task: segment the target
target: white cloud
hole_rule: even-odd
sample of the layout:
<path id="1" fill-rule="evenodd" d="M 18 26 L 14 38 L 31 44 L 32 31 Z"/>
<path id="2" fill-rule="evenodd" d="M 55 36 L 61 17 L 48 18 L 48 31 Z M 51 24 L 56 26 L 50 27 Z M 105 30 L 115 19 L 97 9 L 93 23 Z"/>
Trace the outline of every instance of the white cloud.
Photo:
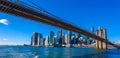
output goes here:
<path id="1" fill-rule="evenodd" d="M 5 41 L 9 39 L 3 38 L 4 42 Z"/>
<path id="2" fill-rule="evenodd" d="M 0 23 L 1 23 L 5 25 L 9 25 L 9 21 L 6 19 L 0 19 Z"/>

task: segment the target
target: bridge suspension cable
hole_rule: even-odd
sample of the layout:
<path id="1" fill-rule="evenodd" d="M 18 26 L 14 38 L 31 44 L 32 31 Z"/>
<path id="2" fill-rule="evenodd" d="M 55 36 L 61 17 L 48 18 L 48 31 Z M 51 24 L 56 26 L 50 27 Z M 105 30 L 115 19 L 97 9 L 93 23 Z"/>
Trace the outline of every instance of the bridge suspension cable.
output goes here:
<path id="1" fill-rule="evenodd" d="M 79 26 L 75 24 L 72 22 L 68 21 L 64 19 L 62 19 L 59 17 L 52 14 L 39 6 L 32 1 L 30 0 L 26 0 L 38 8 L 39 11 L 39 8 L 41 12 L 42 11 L 53 17 L 57 18 L 59 20 L 63 20 L 61 21 L 72 23 L 72 25 L 79 27 Z"/>

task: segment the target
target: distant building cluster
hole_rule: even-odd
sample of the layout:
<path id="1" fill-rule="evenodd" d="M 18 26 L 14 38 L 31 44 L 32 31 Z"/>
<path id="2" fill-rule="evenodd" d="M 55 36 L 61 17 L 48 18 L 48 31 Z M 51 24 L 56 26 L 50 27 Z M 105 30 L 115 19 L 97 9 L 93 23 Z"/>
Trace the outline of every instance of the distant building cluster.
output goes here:
<path id="1" fill-rule="evenodd" d="M 37 46 L 52 47 L 80 47 L 88 45 L 91 45 L 95 43 L 95 40 L 89 37 L 82 35 L 83 34 L 74 33 L 70 31 L 66 32 L 68 33 L 66 35 L 62 30 L 61 28 L 60 32 L 59 30 L 56 36 L 55 33 L 52 31 L 50 31 L 50 34 L 44 38 L 43 39 L 43 35 L 37 32 L 34 32 L 31 39 L 31 45 L 33 46 Z"/>

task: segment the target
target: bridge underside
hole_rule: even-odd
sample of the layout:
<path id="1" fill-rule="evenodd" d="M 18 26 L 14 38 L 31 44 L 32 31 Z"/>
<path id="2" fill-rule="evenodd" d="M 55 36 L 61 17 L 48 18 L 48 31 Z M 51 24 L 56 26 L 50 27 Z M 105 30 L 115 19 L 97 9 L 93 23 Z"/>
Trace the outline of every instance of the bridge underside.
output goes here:
<path id="1" fill-rule="evenodd" d="M 48 24 L 49 25 L 56 26 L 54 27 L 59 27 L 64 29 L 73 31 L 78 33 L 83 34 L 87 36 L 91 37 L 97 40 L 104 42 L 106 42 L 106 40 L 98 36 L 83 29 L 75 26 L 66 22 L 60 20 L 54 17 L 44 14 L 40 12 L 38 12 L 35 10 L 28 7 L 23 6 L 15 4 L 15 3 L 10 2 L 6 0 L 0 0 L 0 11 L 14 15 L 29 19 L 44 23 Z M 107 40 L 107 44 L 111 45 L 117 48 L 119 48 L 119 46 L 112 43 L 108 41 Z"/>

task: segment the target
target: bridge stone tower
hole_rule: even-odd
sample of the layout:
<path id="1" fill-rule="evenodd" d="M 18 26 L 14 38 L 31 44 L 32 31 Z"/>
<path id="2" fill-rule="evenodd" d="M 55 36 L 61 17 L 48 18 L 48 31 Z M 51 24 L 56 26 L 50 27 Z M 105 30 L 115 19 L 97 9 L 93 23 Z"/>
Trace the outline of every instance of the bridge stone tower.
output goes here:
<path id="1" fill-rule="evenodd" d="M 96 40 L 96 48 L 99 49 L 107 49 L 107 36 L 106 29 L 104 29 L 100 26 L 98 30 L 96 31 L 96 35 L 100 37 L 105 39 L 105 42 L 98 40 Z"/>

